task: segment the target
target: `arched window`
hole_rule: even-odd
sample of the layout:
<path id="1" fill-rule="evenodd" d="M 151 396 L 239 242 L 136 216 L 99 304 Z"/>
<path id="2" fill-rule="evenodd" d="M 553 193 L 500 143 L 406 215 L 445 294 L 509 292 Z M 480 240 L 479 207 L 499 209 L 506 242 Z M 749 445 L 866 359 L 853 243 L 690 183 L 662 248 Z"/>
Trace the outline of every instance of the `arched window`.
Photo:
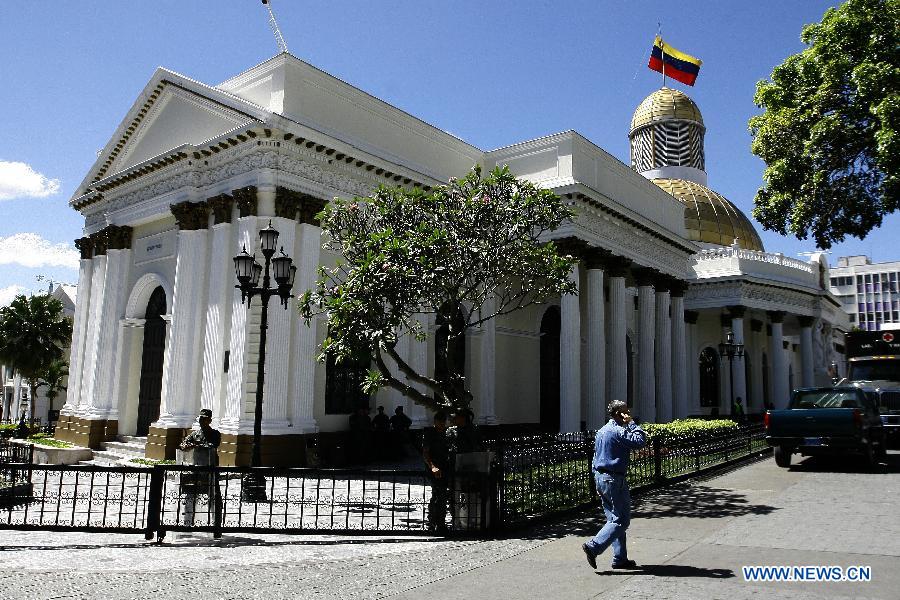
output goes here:
<path id="1" fill-rule="evenodd" d="M 450 324 L 443 315 L 439 313 L 436 318 L 435 345 L 435 361 L 434 378 L 439 381 L 449 380 L 450 371 L 464 376 L 466 355 L 465 336 L 460 335 L 451 340 L 448 347 L 447 341 L 450 333 Z M 465 327 L 465 320 L 461 309 L 458 306 L 453 318 L 453 329 L 461 333 Z"/>
<path id="2" fill-rule="evenodd" d="M 743 400 L 743 405 L 746 412 L 749 412 L 749 410 L 753 396 L 752 390 L 753 388 L 753 381 L 751 364 L 751 360 L 749 356 L 745 354 L 744 358 L 745 376 L 745 388 L 746 396 Z"/>
<path id="3" fill-rule="evenodd" d="M 718 354 L 712 347 L 707 347 L 700 353 L 699 360 L 699 385 L 700 407 L 719 407 L 719 359 Z"/>
<path id="4" fill-rule="evenodd" d="M 552 432 L 559 432 L 560 422 L 560 343 L 561 317 L 560 308 L 551 305 L 545 312 L 541 320 L 540 333 L 540 420 L 541 430 Z"/>
<path id="5" fill-rule="evenodd" d="M 333 355 L 329 353 L 326 358 L 325 414 L 349 414 L 355 412 L 358 407 L 369 408 L 370 396 L 362 391 L 362 384 L 370 367 L 371 359 L 369 355 L 361 353 L 337 363 Z"/>
<path id="6" fill-rule="evenodd" d="M 626 370 L 627 402 L 629 406 L 634 406 L 634 354 L 632 342 L 630 337 L 626 335 Z"/>

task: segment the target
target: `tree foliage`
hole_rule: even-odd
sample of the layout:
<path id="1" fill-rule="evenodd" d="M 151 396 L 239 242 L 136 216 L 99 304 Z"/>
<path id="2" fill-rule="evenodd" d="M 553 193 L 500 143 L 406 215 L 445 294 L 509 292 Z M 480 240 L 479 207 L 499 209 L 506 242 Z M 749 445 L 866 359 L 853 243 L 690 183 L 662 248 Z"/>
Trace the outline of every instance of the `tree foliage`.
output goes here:
<path id="1" fill-rule="evenodd" d="M 418 189 L 379 187 L 371 197 L 332 201 L 320 215 L 326 248 L 341 257 L 334 268 L 321 268 L 316 287 L 301 298 L 300 310 L 308 322 L 318 311 L 327 314 L 328 331 L 320 359 L 332 352 L 337 362 L 365 353 L 373 357 L 375 367 L 366 378 L 365 392 L 387 385 L 430 409 L 468 407 L 473 397 L 462 375 L 462 365 L 453 364 L 453 347 L 464 339 L 466 331 L 486 321 L 576 290 L 568 278 L 574 259 L 560 255 L 554 243 L 543 243 L 540 236 L 556 229 L 573 215 L 557 195 L 514 177 L 507 168 L 497 168 L 485 177 L 477 166 L 467 175 L 427 193 Z M 398 342 L 411 336 L 422 342 L 428 335 L 422 324 L 425 315 L 435 315 L 438 323 L 446 323 L 436 358 L 435 378 L 411 368 L 398 349 Z M 416 383 L 434 397 L 415 388 Z"/>
<path id="2" fill-rule="evenodd" d="M 48 372 L 54 364 L 64 359 L 64 348 L 70 344 L 72 332 L 72 321 L 64 315 L 62 303 L 48 294 L 28 296 L 17 295 L 8 306 L 0 308 L 0 362 L 11 368 L 28 381 L 33 402 L 39 382 Z"/>
<path id="3" fill-rule="evenodd" d="M 765 160 L 764 186 L 756 193 L 754 215 L 767 229 L 805 239 L 811 234 L 820 248 L 826 249 L 850 235 L 861 239 L 882 223 L 882 218 L 900 208 L 900 72 L 900 0 L 851 0 L 826 12 L 821 22 L 804 27 L 800 38 L 809 47 L 787 59 L 773 70 L 771 79 L 758 82 L 754 102 L 766 112 L 749 120 L 753 153 Z"/>

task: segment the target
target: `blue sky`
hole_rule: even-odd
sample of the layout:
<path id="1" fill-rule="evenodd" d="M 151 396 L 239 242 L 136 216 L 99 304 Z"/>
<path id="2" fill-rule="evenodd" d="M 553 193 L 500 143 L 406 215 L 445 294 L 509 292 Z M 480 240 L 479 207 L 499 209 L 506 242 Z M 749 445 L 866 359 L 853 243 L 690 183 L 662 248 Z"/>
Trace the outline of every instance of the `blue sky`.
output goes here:
<path id="1" fill-rule="evenodd" d="M 653 2 L 619 0 L 452 2 L 397 0 L 379 2 L 273 0 L 273 6 L 292 54 L 485 150 L 563 130 L 575 129 L 623 161 L 628 162 L 627 128 L 635 106 L 660 85 L 660 76 L 645 67 L 658 21 L 667 42 L 705 61 L 695 88 L 684 88 L 702 109 L 707 128 L 706 149 L 710 185 L 749 214 L 764 165 L 750 153 L 747 119 L 758 111 L 752 101 L 755 83 L 789 55 L 803 49 L 798 37 L 803 24 L 818 21 L 832 2 L 797 0 L 746 2 Z M 3 2 L 0 8 L 0 56 L 4 56 L 0 101 L 0 303 L 15 290 L 43 287 L 36 274 L 75 283 L 77 258 L 71 241 L 80 235 L 83 220 L 66 202 L 156 67 L 162 66 L 214 85 L 274 55 L 277 50 L 260 0 L 122 0 L 99 2 L 83 0 L 63 2 Z M 853 239 L 834 247 L 832 257 L 862 252 L 882 261 L 900 258 L 891 243 L 900 221 L 896 214 L 864 241 Z M 791 255 L 814 249 L 815 244 L 760 231 L 767 249 Z"/>

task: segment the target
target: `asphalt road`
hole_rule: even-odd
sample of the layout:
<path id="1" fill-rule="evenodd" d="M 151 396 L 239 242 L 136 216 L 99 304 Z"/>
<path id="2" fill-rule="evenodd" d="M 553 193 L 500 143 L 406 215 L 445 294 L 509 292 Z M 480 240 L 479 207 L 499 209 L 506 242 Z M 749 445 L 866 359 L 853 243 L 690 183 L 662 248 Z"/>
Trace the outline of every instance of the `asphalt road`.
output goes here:
<path id="1" fill-rule="evenodd" d="M 0 531 L 0 595 L 4 598 L 267 598 L 504 598 L 741 599 L 745 598 L 806 599 L 876 598 L 896 600 L 900 594 L 900 518 L 896 501 L 900 494 L 900 453 L 893 452 L 879 470 L 860 469 L 852 459 L 833 461 L 806 459 L 790 470 L 779 469 L 769 458 L 705 480 L 670 488 L 637 500 L 629 536 L 629 553 L 643 568 L 632 572 L 607 570 L 608 556 L 600 556 L 598 572 L 589 568 L 579 547 L 602 523 L 594 514 L 495 540 L 456 540 L 267 536 L 225 536 L 222 541 L 187 536 L 159 545 L 145 543 L 141 536 L 71 533 Z M 871 567 L 871 582 L 746 582 L 742 566 L 825 565 Z"/>

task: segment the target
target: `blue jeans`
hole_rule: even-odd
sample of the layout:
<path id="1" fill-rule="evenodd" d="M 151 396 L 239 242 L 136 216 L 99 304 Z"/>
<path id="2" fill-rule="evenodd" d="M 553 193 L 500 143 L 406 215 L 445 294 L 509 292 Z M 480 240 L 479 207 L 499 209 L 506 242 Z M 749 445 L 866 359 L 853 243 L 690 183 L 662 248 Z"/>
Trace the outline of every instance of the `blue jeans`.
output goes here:
<path id="1" fill-rule="evenodd" d="M 606 523 L 587 544 L 595 555 L 602 553 L 611 545 L 613 549 L 612 565 L 616 565 L 627 561 L 626 531 L 630 523 L 631 509 L 631 499 L 627 480 L 625 476 L 613 475 L 595 472 L 595 478 L 597 489 L 601 497 L 602 505 L 606 518 Z"/>

